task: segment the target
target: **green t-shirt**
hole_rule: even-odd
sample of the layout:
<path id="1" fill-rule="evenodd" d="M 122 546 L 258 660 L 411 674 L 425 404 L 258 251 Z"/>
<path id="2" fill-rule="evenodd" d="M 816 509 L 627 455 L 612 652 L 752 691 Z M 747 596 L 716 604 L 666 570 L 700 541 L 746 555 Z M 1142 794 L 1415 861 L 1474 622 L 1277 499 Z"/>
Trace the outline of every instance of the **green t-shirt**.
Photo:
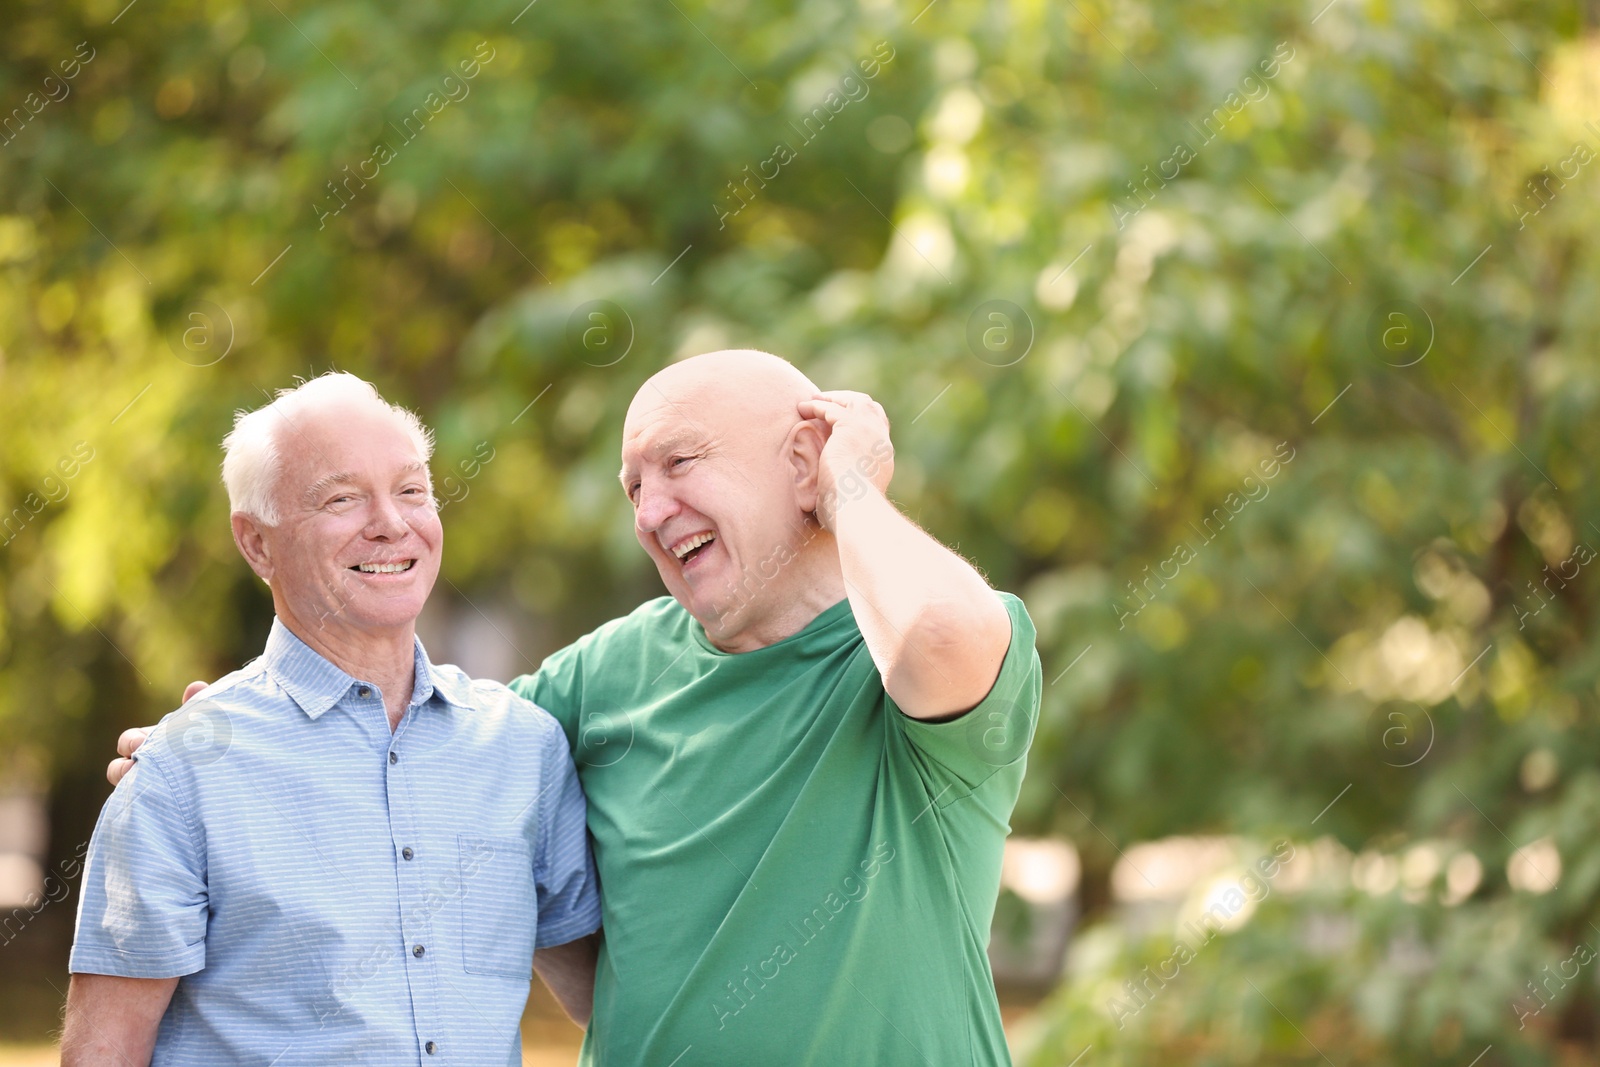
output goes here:
<path id="1" fill-rule="evenodd" d="M 960 719 L 932 725 L 904 716 L 888 697 L 846 599 L 791 637 L 756 651 L 731 655 L 711 647 L 701 626 L 671 597 L 650 602 L 547 658 L 537 674 L 516 679 L 510 687 L 549 711 L 567 732 L 585 793 L 602 891 L 605 942 L 598 969 L 594 1015 L 581 1062 L 599 1067 L 668 1067 L 868 1064 L 989 1067 L 1010 1063 L 986 952 L 1003 849 L 1037 715 L 1042 680 L 1033 626 L 1019 598 L 1001 593 L 1012 622 L 1012 640 L 997 681 L 983 703 Z"/>

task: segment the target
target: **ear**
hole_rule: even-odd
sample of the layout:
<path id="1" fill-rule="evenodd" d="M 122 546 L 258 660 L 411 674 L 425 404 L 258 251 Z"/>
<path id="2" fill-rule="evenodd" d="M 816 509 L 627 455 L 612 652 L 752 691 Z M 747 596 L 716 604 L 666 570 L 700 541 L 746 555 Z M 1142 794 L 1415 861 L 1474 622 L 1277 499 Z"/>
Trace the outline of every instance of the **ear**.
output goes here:
<path id="1" fill-rule="evenodd" d="M 829 425 L 823 419 L 808 419 L 800 421 L 791 432 L 785 446 L 793 472 L 797 506 L 802 512 L 809 513 L 816 511 L 819 496 L 818 483 L 821 455 L 830 431 Z"/>
<path id="2" fill-rule="evenodd" d="M 266 526 L 254 517 L 242 512 L 233 512 L 230 517 L 235 543 L 244 558 L 258 576 L 270 585 L 275 570 L 265 535 Z"/>

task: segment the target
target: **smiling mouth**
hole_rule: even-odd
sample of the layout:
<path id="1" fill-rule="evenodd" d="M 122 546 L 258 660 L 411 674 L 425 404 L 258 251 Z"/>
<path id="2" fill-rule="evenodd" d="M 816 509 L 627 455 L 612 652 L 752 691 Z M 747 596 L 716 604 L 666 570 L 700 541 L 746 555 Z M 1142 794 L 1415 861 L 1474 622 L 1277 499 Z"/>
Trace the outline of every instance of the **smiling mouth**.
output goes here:
<path id="1" fill-rule="evenodd" d="M 379 574 L 402 573 L 410 570 L 416 563 L 415 559 L 386 563 L 364 563 L 353 566 L 348 569 L 367 574 Z"/>
<path id="2" fill-rule="evenodd" d="M 682 565 L 686 565 L 705 552 L 716 539 L 716 535 L 708 530 L 684 539 L 669 550 Z"/>

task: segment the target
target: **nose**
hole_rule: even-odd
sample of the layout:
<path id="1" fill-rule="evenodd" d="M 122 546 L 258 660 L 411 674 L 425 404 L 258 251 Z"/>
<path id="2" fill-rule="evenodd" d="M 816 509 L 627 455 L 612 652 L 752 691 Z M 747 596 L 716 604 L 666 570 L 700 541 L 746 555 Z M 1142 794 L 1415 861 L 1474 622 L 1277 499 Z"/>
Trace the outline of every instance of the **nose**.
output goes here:
<path id="1" fill-rule="evenodd" d="M 662 488 L 653 488 L 647 478 L 641 482 L 637 495 L 636 527 L 641 534 L 652 534 L 679 510 L 679 504 L 672 494 Z"/>
<path id="2" fill-rule="evenodd" d="M 368 522 L 363 532 L 368 539 L 380 541 L 398 541 L 405 536 L 409 528 L 395 500 L 387 494 L 378 494 L 374 498 L 368 514 Z"/>

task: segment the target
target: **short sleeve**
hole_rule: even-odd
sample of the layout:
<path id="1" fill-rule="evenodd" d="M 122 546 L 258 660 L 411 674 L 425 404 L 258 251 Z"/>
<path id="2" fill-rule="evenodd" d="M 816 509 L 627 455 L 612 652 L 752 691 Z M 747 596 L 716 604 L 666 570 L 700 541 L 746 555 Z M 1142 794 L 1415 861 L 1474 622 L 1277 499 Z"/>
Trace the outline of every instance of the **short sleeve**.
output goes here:
<path id="1" fill-rule="evenodd" d="M 954 720 L 930 723 L 897 713 L 898 725 L 914 747 L 970 789 L 975 787 L 999 770 L 1019 763 L 1026 757 L 1037 723 L 1042 685 L 1042 669 L 1035 645 L 1035 629 L 1021 600 L 1008 593 L 998 593 L 1011 619 L 1011 640 L 995 682 L 985 699 L 970 711 Z"/>
<path id="2" fill-rule="evenodd" d="M 93 834 L 87 856 L 76 931 L 69 966 L 71 972 L 135 978 L 173 978 L 197 972 L 205 966 L 205 941 L 209 907 L 203 851 L 185 804 L 158 763 L 150 757 L 138 759 L 105 804 Z"/>
<path id="3" fill-rule="evenodd" d="M 563 944 L 594 932 L 602 924 L 598 881 L 587 830 L 587 807 L 564 735 L 553 729 L 544 748 L 539 844 L 535 856 L 535 876 L 538 898 L 537 948 Z"/>
<path id="4" fill-rule="evenodd" d="M 515 677 L 508 686 L 516 695 L 546 710 L 557 722 L 566 736 L 569 750 L 577 743 L 582 694 L 581 669 L 578 643 L 557 651 L 546 658 L 536 673 Z"/>

